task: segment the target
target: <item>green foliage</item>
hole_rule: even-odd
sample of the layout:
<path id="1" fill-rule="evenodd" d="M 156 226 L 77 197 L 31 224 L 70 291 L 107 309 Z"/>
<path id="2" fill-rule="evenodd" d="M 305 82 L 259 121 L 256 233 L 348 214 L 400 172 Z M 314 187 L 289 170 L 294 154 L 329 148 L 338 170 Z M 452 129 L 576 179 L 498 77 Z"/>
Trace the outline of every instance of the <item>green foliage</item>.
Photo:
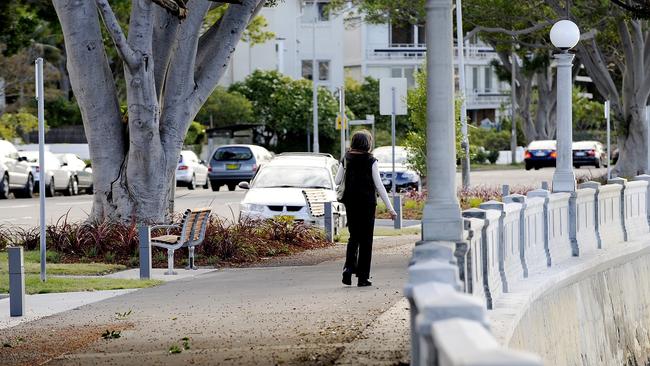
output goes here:
<path id="1" fill-rule="evenodd" d="M 252 46 L 264 43 L 270 40 L 275 39 L 276 35 L 272 32 L 267 30 L 268 22 L 264 16 L 259 15 L 251 19 L 246 29 L 243 34 L 241 40 L 245 42 L 249 42 Z M 210 10 L 203 21 L 203 31 L 207 31 L 207 29 L 221 19 L 230 5 L 228 4 L 224 4 Z M 269 6 L 268 1 L 266 6 Z"/>
<path id="2" fill-rule="evenodd" d="M 206 137 L 205 130 L 204 126 L 198 122 L 195 121 L 190 124 L 184 142 L 185 145 L 198 145 L 203 143 Z"/>
<path id="3" fill-rule="evenodd" d="M 606 129 L 606 121 L 604 117 L 604 104 L 598 102 L 584 97 L 583 90 L 575 86 L 572 93 L 573 111 L 573 122 L 574 130 L 580 131 L 591 130 Z"/>
<path id="4" fill-rule="evenodd" d="M 197 115 L 195 120 L 207 126 L 211 125 L 212 118 L 212 127 L 218 127 L 236 124 L 245 124 L 253 122 L 253 104 L 245 97 L 237 92 L 229 92 L 222 87 L 218 87 L 207 100 Z"/>
<path id="5" fill-rule="evenodd" d="M 47 117 L 48 126 L 53 127 L 57 127 L 69 125 L 82 125 L 82 116 L 78 105 L 75 100 L 71 100 L 71 101 L 64 97 L 60 97 L 52 100 L 48 100 L 45 104 L 45 114 Z"/>
<path id="6" fill-rule="evenodd" d="M 411 130 L 407 134 L 403 144 L 413 152 L 408 161 L 410 167 L 422 176 L 426 176 L 426 158 L 427 154 L 426 149 L 426 125 L 427 115 L 426 110 L 427 104 L 426 73 L 423 69 L 415 73 L 416 83 L 416 87 L 409 91 L 407 100 L 409 117 L 412 126 Z M 463 153 L 461 147 L 460 100 L 456 100 L 455 105 L 455 124 L 456 130 L 455 134 L 456 142 L 456 153 L 457 157 L 462 157 Z"/>
<path id="7" fill-rule="evenodd" d="M 312 125 L 312 82 L 304 79 L 294 80 L 275 71 L 264 71 L 256 70 L 242 82 L 234 84 L 230 87 L 230 92 L 238 92 L 252 102 L 254 121 L 265 126 L 264 145 L 273 149 L 277 152 L 288 151 L 305 151 L 307 127 Z M 319 133 L 320 151 L 325 152 L 335 152 L 335 142 L 339 132 L 335 130 L 334 122 L 338 111 L 338 102 L 327 88 L 321 87 L 318 91 L 319 125 Z M 277 138 L 276 144 L 272 146 L 272 141 Z"/>
<path id="8" fill-rule="evenodd" d="M 22 110 L 16 113 L 6 113 L 0 116 L 0 138 L 10 140 L 17 138 L 21 138 L 21 136 L 30 132 L 38 129 L 38 119 L 33 115 Z"/>

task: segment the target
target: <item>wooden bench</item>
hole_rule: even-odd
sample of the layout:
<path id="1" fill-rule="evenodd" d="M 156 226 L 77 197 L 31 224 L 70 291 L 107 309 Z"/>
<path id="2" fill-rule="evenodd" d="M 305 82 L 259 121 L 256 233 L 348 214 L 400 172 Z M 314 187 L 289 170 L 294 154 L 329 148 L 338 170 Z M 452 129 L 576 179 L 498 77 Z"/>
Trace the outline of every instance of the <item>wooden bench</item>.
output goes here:
<path id="1" fill-rule="evenodd" d="M 167 275 L 173 275 L 177 274 L 174 270 L 174 251 L 182 247 L 188 247 L 189 255 L 189 264 L 186 269 L 196 270 L 197 268 L 194 263 L 194 253 L 195 247 L 201 244 L 205 237 L 205 233 L 211 212 L 211 208 L 203 208 L 199 209 L 189 209 L 185 211 L 183 218 L 180 224 L 168 225 L 158 225 L 151 227 L 152 230 L 161 229 L 167 229 L 166 235 L 157 236 L 151 239 L 151 245 L 168 249 L 168 270 L 164 273 Z M 170 235 L 171 230 L 180 228 L 180 235 Z"/>
<path id="2" fill-rule="evenodd" d="M 321 189 L 306 189 L 302 191 L 312 216 L 315 217 L 323 217 L 325 214 L 324 203 L 331 201 L 327 199 L 325 190 Z"/>

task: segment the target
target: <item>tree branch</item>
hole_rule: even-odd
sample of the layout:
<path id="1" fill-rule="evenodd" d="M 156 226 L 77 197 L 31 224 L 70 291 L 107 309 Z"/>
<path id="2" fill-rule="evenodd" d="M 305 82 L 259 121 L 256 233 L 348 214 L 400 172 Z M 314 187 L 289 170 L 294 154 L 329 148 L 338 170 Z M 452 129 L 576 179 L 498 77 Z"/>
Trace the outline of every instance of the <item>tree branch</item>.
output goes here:
<path id="1" fill-rule="evenodd" d="M 463 41 L 467 41 L 477 34 L 482 32 L 485 33 L 499 33 L 507 35 L 514 37 L 522 35 L 530 34 L 543 29 L 553 24 L 550 20 L 525 29 L 519 30 L 509 30 L 504 28 L 496 27 L 488 27 L 478 26 L 466 34 Z"/>
<path id="2" fill-rule="evenodd" d="M 202 58 L 197 60 L 195 76 L 197 87 L 194 93 L 192 102 L 194 105 L 193 109 L 197 112 L 204 101 L 214 89 L 229 64 L 231 55 L 235 50 L 235 48 L 251 18 L 255 15 L 264 0 L 244 0 L 242 6 L 229 6 L 213 36 L 215 41 L 205 45 L 200 53 L 204 55 Z"/>
<path id="3" fill-rule="evenodd" d="M 103 21 L 107 30 L 113 41 L 123 61 L 131 68 L 137 64 L 137 60 L 134 52 L 129 45 L 110 5 L 107 0 L 96 0 L 96 5 L 102 15 Z"/>
<path id="4" fill-rule="evenodd" d="M 176 46 L 176 38 L 180 24 L 173 15 L 160 7 L 156 7 L 154 11 L 154 25 L 152 46 L 153 48 L 154 70 L 154 75 L 158 99 L 161 99 L 164 87 L 164 83 L 168 70 L 173 48 Z"/>

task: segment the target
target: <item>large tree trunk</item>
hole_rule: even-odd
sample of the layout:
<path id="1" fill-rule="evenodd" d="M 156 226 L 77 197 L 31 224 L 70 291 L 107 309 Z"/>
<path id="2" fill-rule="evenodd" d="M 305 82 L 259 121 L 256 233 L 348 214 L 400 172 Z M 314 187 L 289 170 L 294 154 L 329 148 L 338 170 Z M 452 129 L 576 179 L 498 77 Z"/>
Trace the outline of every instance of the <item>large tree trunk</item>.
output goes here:
<path id="1" fill-rule="evenodd" d="M 173 211 L 175 172 L 183 141 L 191 122 L 224 73 L 232 53 L 250 19 L 262 8 L 263 0 L 244 0 L 241 5 L 230 5 L 220 20 L 200 37 L 200 31 L 206 13 L 214 3 L 206 0 L 189 0 L 188 15 L 181 23 L 149 0 L 133 0 L 127 40 L 107 0 L 85 1 L 53 0 L 63 29 L 71 84 L 81 109 L 93 166 L 95 191 L 92 218 L 127 221 L 164 222 Z M 119 108 L 117 92 L 104 49 L 99 22 L 98 9 L 124 63 L 127 98 L 128 121 L 125 125 Z"/>
<path id="2" fill-rule="evenodd" d="M 557 101 L 556 94 L 556 90 L 554 80 L 554 75 L 550 68 L 546 68 L 543 72 L 536 73 L 538 98 L 537 109 L 535 118 L 535 122 L 537 134 L 537 139 L 543 140 L 555 138 L 556 124 L 556 119 L 555 110 Z"/>
<path id="3" fill-rule="evenodd" d="M 4 114 L 6 107 L 6 99 L 5 86 L 5 82 L 4 78 L 0 77 L 0 115 L 1 117 L 3 113 Z"/>

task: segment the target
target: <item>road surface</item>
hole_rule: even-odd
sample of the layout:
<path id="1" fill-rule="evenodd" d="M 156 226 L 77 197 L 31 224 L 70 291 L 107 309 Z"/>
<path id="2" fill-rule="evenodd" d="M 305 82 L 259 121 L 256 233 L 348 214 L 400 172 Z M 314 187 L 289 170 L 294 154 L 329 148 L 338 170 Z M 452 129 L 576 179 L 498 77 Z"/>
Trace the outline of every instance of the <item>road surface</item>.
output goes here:
<path id="1" fill-rule="evenodd" d="M 212 207 L 214 213 L 222 217 L 230 219 L 238 217 L 239 213 L 239 203 L 243 198 L 246 192 L 242 190 L 231 192 L 222 190 L 217 192 L 200 188 L 191 191 L 186 188 L 178 187 L 176 194 L 176 211 L 181 212 L 187 208 Z M 539 188 L 543 181 L 551 182 L 555 169 L 551 168 L 527 171 L 523 169 L 513 170 L 476 171 L 471 173 L 471 185 L 499 186 L 506 183 L 512 186 L 529 186 Z M 46 211 L 48 224 L 54 222 L 67 213 L 69 219 L 74 221 L 85 219 L 91 210 L 92 204 L 91 195 L 80 195 L 72 197 L 58 196 L 46 199 Z M 38 198 L 31 199 L 16 199 L 0 200 L 0 225 L 38 226 Z M 606 169 L 585 168 L 575 170 L 577 177 L 600 177 L 606 173 Z M 457 174 L 457 183 L 460 187 L 461 181 L 460 174 Z"/>

